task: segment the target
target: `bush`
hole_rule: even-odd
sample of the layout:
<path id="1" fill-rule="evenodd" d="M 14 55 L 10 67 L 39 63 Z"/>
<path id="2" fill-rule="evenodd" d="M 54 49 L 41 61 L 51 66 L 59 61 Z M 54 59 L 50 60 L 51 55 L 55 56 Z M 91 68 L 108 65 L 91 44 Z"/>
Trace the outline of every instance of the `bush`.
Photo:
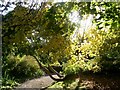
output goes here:
<path id="1" fill-rule="evenodd" d="M 108 71 L 113 70 L 111 71 L 115 70 L 120 71 L 120 30 L 118 29 L 108 29 L 104 28 L 100 30 L 96 29 L 95 27 L 91 27 L 90 29 L 85 32 L 83 42 L 79 41 L 76 41 L 78 42 L 72 45 L 73 49 L 74 55 L 71 55 L 71 59 L 65 64 L 63 65 L 64 67 L 64 72 L 67 74 L 72 73 L 76 74 L 78 72 L 82 69 L 82 71 L 86 71 L 99 72 L 106 70 Z"/>
<path id="2" fill-rule="evenodd" d="M 36 62 L 35 62 L 33 57 L 29 56 L 23 56 L 21 59 L 18 55 L 17 57 L 12 55 L 10 55 L 6 57 L 6 61 L 5 59 L 4 62 L 2 69 L 2 75 L 3 73 L 2 77 L 3 75 L 2 80 L 2 84 L 3 84 L 2 88 L 9 88 L 7 87 L 12 88 L 17 85 L 18 85 L 18 81 L 20 83 L 26 80 L 27 79 L 38 77 L 42 75 L 43 75 L 43 73 L 39 68 L 39 67 Z"/>
<path id="3" fill-rule="evenodd" d="M 75 89 L 78 85 L 79 80 L 77 79 L 75 80 L 68 80 L 61 82 L 57 82 L 49 87 L 48 86 L 48 90 L 50 88 L 57 88 L 59 90 L 64 90 L 62 89 L 67 90 L 71 90 L 71 89 L 75 90 Z"/>
<path id="4" fill-rule="evenodd" d="M 95 28 L 92 28 L 85 33 L 85 38 L 84 42 L 81 45 L 80 49 L 81 53 L 81 57 L 82 57 L 80 61 L 81 63 L 81 60 L 84 60 L 84 64 L 86 61 L 86 63 L 89 67 L 89 70 L 93 70 L 93 71 L 98 69 L 98 70 L 102 69 L 100 70 L 110 70 L 111 68 L 118 69 L 120 68 L 120 32 L 119 30 L 107 29 L 96 30 Z M 95 66 L 98 68 L 96 68 L 96 69 L 94 69 Z"/>
<path id="5" fill-rule="evenodd" d="M 4 90 L 11 90 L 17 86 L 19 85 L 18 80 L 17 82 L 14 78 L 10 78 L 7 74 L 7 76 L 4 76 L 2 79 L 2 85 L 1 88 L 0 86 L 1 90 L 3 89 Z"/>

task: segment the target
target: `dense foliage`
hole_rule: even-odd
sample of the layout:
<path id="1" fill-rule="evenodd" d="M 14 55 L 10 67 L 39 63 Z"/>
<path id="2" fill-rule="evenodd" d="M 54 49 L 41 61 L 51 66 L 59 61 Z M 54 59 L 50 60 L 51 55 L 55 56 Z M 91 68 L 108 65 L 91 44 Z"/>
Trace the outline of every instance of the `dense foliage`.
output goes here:
<path id="1" fill-rule="evenodd" d="M 19 4 L 17 5 L 15 9 L 7 14 L 8 15 L 3 16 L 3 30 L 2 34 L 3 40 L 3 65 L 3 76 L 5 76 L 4 72 L 6 72 L 11 76 L 16 77 L 13 72 L 16 70 L 18 71 L 17 76 L 24 76 L 34 74 L 31 76 L 36 75 L 33 73 L 37 71 L 32 69 L 35 69 L 33 68 L 28 66 L 25 61 L 17 63 L 16 64 L 16 60 L 13 65 L 12 61 L 8 56 L 12 54 L 12 55 L 17 56 L 19 55 L 21 58 L 23 55 L 27 55 L 36 56 L 40 61 L 40 63 L 45 64 L 45 65 L 49 63 L 56 63 L 61 62 L 67 60 L 68 57 L 69 59 L 69 53 L 70 53 L 69 49 L 70 49 L 69 45 L 70 41 L 69 39 L 69 35 L 71 31 L 74 27 L 70 24 L 70 21 L 65 17 L 67 17 L 67 13 L 73 8 L 71 3 L 60 3 L 52 5 L 52 3 L 49 3 L 45 2 L 47 3 L 42 3 L 41 8 L 36 9 L 32 8 L 27 8 Z M 18 64 L 22 64 L 22 66 L 20 65 Z M 12 63 L 12 67 L 11 64 L 11 62 Z M 9 67 L 10 71 L 8 69 Z M 50 9 L 49 7 L 50 5 Z M 26 70 L 25 68 L 26 66 Z"/>
<path id="2" fill-rule="evenodd" d="M 78 34 L 76 39 L 72 45 L 72 49 L 74 53 L 68 62 L 63 65 L 64 71 L 67 74 L 75 74 L 80 71 L 82 70 L 85 71 L 90 71 L 95 72 L 108 71 L 112 72 L 117 71 L 119 72 L 120 62 L 120 52 L 119 54 L 120 48 L 120 44 L 119 46 L 120 41 L 119 36 L 120 32 L 119 29 L 120 25 L 119 16 L 119 10 L 120 6 L 119 3 L 113 3 L 107 2 L 109 3 L 104 2 L 94 3 L 96 2 L 91 2 L 89 3 L 84 3 L 85 7 L 79 12 L 83 14 L 83 18 L 85 14 L 92 14 L 93 16 L 93 24 L 89 29 L 85 30 L 84 31 L 82 35 L 80 35 Z M 80 3 L 77 5 L 79 6 L 82 4 Z M 81 7 L 77 9 L 79 10 Z"/>
<path id="3" fill-rule="evenodd" d="M 36 10 L 32 9 L 32 11 L 27 15 L 26 15 L 29 9 L 26 8 L 21 6 L 17 6 L 15 9 L 3 18 L 3 46 L 6 46 L 6 48 L 3 47 L 4 54 L 8 53 L 9 52 L 13 52 L 16 56 L 17 54 L 24 55 L 30 55 L 32 56 L 38 54 L 36 55 L 40 57 L 38 58 L 44 58 L 40 60 L 44 60 L 45 57 L 46 59 L 46 60 L 42 62 L 47 62 L 48 58 L 52 58 L 56 57 L 55 61 L 56 60 L 57 60 L 62 56 L 63 58 L 62 54 L 66 55 L 68 54 L 65 54 L 67 50 L 65 49 L 69 48 L 69 38 L 66 38 L 66 34 L 67 36 L 73 27 L 70 24 L 67 18 L 65 18 L 68 11 L 67 10 L 63 8 L 66 4 L 59 4 L 59 3 L 52 6 L 50 7 L 52 8 L 43 8 L 43 10 Z M 68 8 L 71 7 L 70 4 Z M 9 14 L 10 18 L 8 18 L 8 16 Z M 62 8 L 63 10 L 60 9 Z M 46 2 L 45 4 L 47 4 Z M 22 38 L 21 36 L 22 34 Z M 5 44 L 4 42 L 5 40 Z M 9 46 L 8 44 L 9 42 Z M 49 6 L 49 3 L 48 4 Z M 63 19 L 64 18 L 66 19 Z M 12 33 L 9 33 L 10 32 Z M 57 42 L 58 41 L 60 42 Z"/>
<path id="4" fill-rule="evenodd" d="M 84 61 L 85 59 L 89 59 L 88 60 L 87 64 L 88 62 L 90 65 L 90 67 L 93 67 L 93 69 L 100 67 L 99 69 L 106 70 L 119 70 L 120 60 L 120 56 L 119 58 L 120 52 L 119 54 L 120 48 L 120 35 L 119 37 L 120 32 L 119 30 L 120 26 L 120 22 L 119 18 L 120 10 L 119 12 L 120 4 L 118 3 L 105 3 L 107 2 L 96 3 L 92 2 L 94 3 L 91 3 L 91 9 L 95 11 L 90 13 L 94 14 L 94 22 L 96 27 L 93 27 L 86 31 L 85 34 L 84 41 L 81 45 L 80 49 L 81 53 L 81 56 L 84 57 Z M 90 64 L 92 64 L 93 61 L 93 65 Z"/>
<path id="5" fill-rule="evenodd" d="M 23 56 L 22 58 L 18 56 L 8 55 L 6 59 L 6 61 L 3 66 L 2 69 L 2 86 L 1 88 L 5 89 L 9 88 L 13 89 L 11 88 L 15 88 L 15 86 L 19 85 L 19 83 L 23 82 L 28 79 L 42 76 L 44 73 L 40 70 L 38 65 L 37 62 L 35 62 L 34 58 L 33 58 L 29 56 Z"/>
<path id="6" fill-rule="evenodd" d="M 49 64 L 62 65 L 63 69 L 62 73 L 66 75 L 79 73 L 81 71 L 90 71 L 95 72 L 107 70 L 115 70 L 119 71 L 120 69 L 120 29 L 119 31 L 120 25 L 120 21 L 119 17 L 120 13 L 120 3 L 102 2 L 78 2 L 80 3 L 75 2 L 55 3 L 49 2 L 45 2 L 41 4 L 39 8 L 35 8 L 34 9 L 35 5 L 31 5 L 30 7 L 24 7 L 24 5 L 17 3 L 15 9 L 4 16 L 3 17 L 3 30 L 2 34 L 3 40 L 3 66 L 4 68 L 7 62 L 8 64 L 9 59 L 8 58 L 9 55 L 20 56 L 29 55 L 35 57 L 36 60 L 39 64 L 45 66 L 43 65 L 49 66 Z M 85 14 L 87 18 L 87 16 L 92 15 L 93 17 L 93 24 L 91 27 L 84 31 L 82 35 L 77 35 L 76 41 L 72 41 L 70 37 L 74 34 L 74 31 L 76 27 L 81 27 L 82 25 L 76 23 L 72 23 L 69 18 L 69 14 L 74 11 L 78 12 L 80 16 L 79 20 L 85 19 L 84 18 Z M 3 68 L 3 71 L 7 70 Z M 11 68 L 16 66 L 13 65 Z"/>

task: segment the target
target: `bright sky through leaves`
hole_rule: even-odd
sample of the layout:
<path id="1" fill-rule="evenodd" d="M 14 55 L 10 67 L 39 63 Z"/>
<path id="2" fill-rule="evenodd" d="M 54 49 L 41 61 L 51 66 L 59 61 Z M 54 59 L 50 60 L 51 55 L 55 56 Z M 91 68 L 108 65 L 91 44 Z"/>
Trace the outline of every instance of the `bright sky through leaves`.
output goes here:
<path id="1" fill-rule="evenodd" d="M 72 41 L 76 40 L 77 36 L 80 36 L 78 35 L 83 36 L 84 32 L 89 29 L 90 26 L 92 26 L 92 23 L 93 15 L 91 15 L 87 16 L 89 17 L 85 16 L 84 16 L 82 20 L 78 12 L 76 11 L 74 11 L 69 14 L 69 19 L 71 22 L 76 24 L 77 25 L 75 30 L 73 34 L 71 36 Z M 84 18 L 85 18 L 85 19 L 84 20 Z"/>
<path id="2" fill-rule="evenodd" d="M 93 19 L 92 15 L 89 15 L 88 18 L 84 19 L 85 20 L 81 19 L 81 18 L 78 11 L 72 11 L 69 15 L 68 17 L 71 22 L 77 25 L 75 30 L 72 36 L 71 35 L 72 40 L 75 40 L 79 34 L 80 35 L 82 36 L 85 30 L 86 31 L 92 24 L 92 17 Z M 15 10 L 13 9 L 17 6 L 14 5 L 11 5 L 10 9 L 9 7 L 7 11 L 6 9 L 3 13 L 4 15 L 8 13 L 10 11 Z M 70 0 L 53 0 L 53 3 L 60 2 L 65 2 Z M 8 1 L 11 2 L 17 1 L 15 0 L 5 0 L 3 4 L 6 5 Z M 38 0 L 36 1 L 34 0 L 35 4 L 36 3 L 46 2 L 43 0 Z M 33 2 L 30 0 L 26 0 L 27 2 L 27 3 L 31 4 Z M 2 3 L 0 0 L 0 5 Z M 23 1 L 25 0 L 20 0 Z"/>

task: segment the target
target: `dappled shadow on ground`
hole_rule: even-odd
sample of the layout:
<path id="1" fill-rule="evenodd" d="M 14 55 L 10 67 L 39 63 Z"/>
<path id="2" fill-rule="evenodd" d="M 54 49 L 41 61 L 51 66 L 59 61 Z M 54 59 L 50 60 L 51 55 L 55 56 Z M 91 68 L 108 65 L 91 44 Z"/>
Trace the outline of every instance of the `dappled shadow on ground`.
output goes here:
<path id="1" fill-rule="evenodd" d="M 115 89 L 119 90 L 120 88 L 120 73 L 104 74 L 98 73 L 100 74 L 86 73 L 80 73 L 79 77 L 75 77 L 74 75 L 69 78 L 69 79 L 73 77 L 75 78 L 73 79 L 77 79 L 79 80 L 77 85 L 78 85 L 76 88 L 76 90 L 86 89 L 91 90 L 89 89 L 94 90 L 117 90 Z M 21 88 L 36 88 L 37 90 L 41 88 L 41 89 L 44 88 L 48 87 L 54 83 L 56 81 L 52 80 L 49 76 L 42 76 L 41 78 L 35 79 L 30 80 L 22 84 L 18 87 L 17 88 L 16 90 L 19 90 Z M 55 76 L 56 78 L 56 75 Z"/>
<path id="2" fill-rule="evenodd" d="M 94 89 L 94 90 L 98 89 L 96 90 L 100 89 L 98 90 L 107 90 L 105 89 L 109 90 L 113 90 L 118 89 L 116 90 L 120 89 L 120 73 L 115 73 L 109 74 L 111 73 L 107 74 L 95 74 L 89 73 L 85 73 L 80 75 L 80 80 L 79 84 L 80 88 Z"/>

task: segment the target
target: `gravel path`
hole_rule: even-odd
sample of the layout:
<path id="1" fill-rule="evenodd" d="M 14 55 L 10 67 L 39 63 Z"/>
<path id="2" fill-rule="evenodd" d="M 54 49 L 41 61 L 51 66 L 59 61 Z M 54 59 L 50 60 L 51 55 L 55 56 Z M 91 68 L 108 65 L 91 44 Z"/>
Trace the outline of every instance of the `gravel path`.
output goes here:
<path id="1" fill-rule="evenodd" d="M 39 90 L 37 89 L 43 89 L 53 84 L 55 81 L 48 76 L 42 76 L 42 77 L 35 79 L 29 80 L 20 85 L 21 86 L 16 87 L 16 89 L 14 90 L 19 90 L 28 89 L 32 88 L 32 90 L 35 89 Z M 52 75 L 57 78 L 58 78 L 57 75 Z"/>

